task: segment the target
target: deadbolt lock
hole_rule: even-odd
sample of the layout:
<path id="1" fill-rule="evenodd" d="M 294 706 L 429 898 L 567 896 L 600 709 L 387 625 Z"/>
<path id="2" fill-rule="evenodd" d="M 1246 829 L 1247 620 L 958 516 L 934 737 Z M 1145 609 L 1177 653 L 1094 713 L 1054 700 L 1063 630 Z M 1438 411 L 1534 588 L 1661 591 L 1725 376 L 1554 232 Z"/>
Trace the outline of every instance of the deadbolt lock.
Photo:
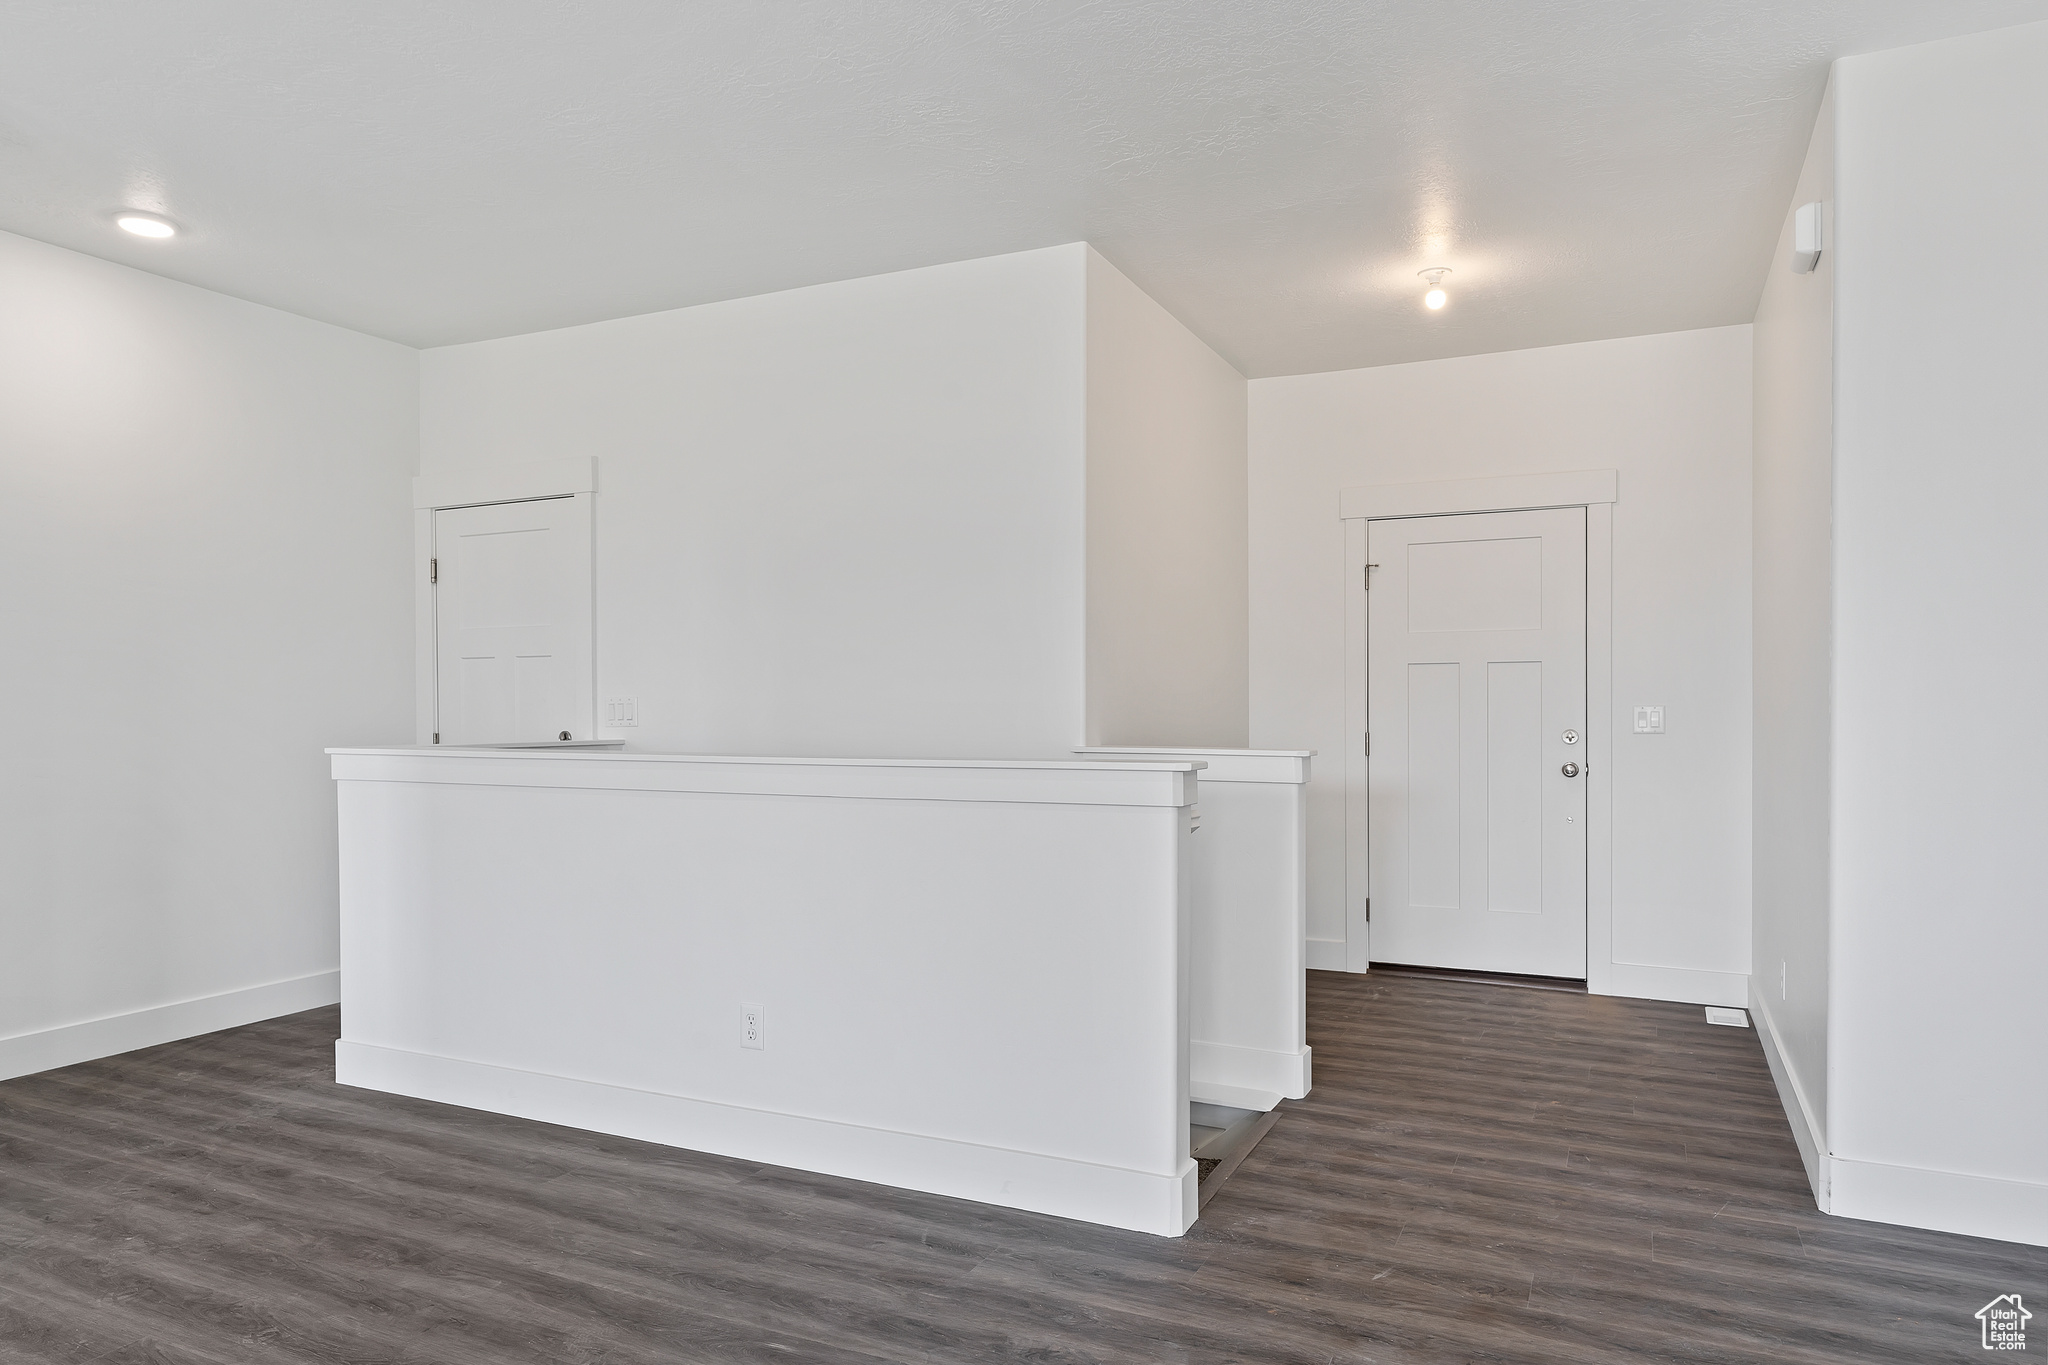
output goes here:
<path id="1" fill-rule="evenodd" d="M 1562 739 L 1565 744 L 1569 745 L 1576 744 L 1579 739 L 1579 732 L 1574 729 L 1568 729 L 1562 732 Z"/>
<path id="2" fill-rule="evenodd" d="M 1580 765 L 1568 762 L 1563 765 L 1561 770 L 1564 776 L 1569 778 L 1578 776 L 1580 772 Z"/>

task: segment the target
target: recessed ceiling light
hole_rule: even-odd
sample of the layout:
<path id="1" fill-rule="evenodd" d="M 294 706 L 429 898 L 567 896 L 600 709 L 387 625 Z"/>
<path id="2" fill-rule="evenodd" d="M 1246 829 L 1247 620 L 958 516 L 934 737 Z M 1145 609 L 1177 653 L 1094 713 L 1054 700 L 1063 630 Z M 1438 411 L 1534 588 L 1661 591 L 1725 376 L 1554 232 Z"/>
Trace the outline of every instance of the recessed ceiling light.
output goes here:
<path id="1" fill-rule="evenodd" d="M 125 212 L 115 217 L 117 225 L 131 234 L 152 239 L 161 239 L 175 236 L 178 230 L 174 224 L 156 215 L 137 212 Z"/>

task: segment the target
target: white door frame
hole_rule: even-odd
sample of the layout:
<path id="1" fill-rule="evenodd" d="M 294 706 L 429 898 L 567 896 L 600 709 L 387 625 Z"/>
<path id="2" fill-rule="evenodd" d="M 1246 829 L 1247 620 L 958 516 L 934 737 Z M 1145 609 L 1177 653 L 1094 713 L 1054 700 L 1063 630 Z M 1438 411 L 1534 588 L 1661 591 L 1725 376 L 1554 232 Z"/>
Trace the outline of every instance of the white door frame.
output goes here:
<path id="1" fill-rule="evenodd" d="M 577 457 L 489 470 L 420 476 L 413 479 L 415 612 L 416 744 L 431 745 L 436 723 L 438 640 L 431 562 L 434 556 L 434 512 L 450 508 L 560 497 L 573 497 L 578 514 L 589 524 L 593 517 L 596 486 L 596 458 Z M 584 644 L 592 672 L 589 690 L 592 702 L 588 731 L 595 738 L 597 717 L 594 630 Z M 595 621 L 593 603 L 585 621 Z"/>
<path id="2" fill-rule="evenodd" d="M 1345 809 L 1346 971 L 1366 972 L 1371 962 L 1367 908 L 1369 857 L 1367 718 L 1367 533 L 1370 520 L 1583 506 L 1587 514 L 1586 576 L 1587 796 L 1587 985 L 1592 994 L 1613 994 L 1613 806 L 1611 781 L 1615 724 L 1612 705 L 1612 506 L 1617 500 L 1618 474 L 1612 469 L 1418 483 L 1348 487 L 1340 492 L 1340 514 L 1345 526 L 1346 619 L 1345 624 L 1346 738 Z"/>

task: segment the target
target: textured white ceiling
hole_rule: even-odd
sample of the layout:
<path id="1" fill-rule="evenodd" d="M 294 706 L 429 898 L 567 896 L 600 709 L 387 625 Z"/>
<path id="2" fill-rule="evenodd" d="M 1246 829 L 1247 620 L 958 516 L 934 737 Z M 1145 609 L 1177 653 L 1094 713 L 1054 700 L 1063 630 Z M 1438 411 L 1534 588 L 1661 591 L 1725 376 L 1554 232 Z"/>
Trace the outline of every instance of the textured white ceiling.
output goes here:
<path id="1" fill-rule="evenodd" d="M 1731 323 L 1750 318 L 1831 58 L 2048 17 L 2048 0 L 1076 0 L 785 0 L 358 0 L 326 5 L 259 0 L 9 0 L 0 14 L 0 228 L 418 346 L 504 335 L 1086 238 L 1250 375 L 1313 371 Z M 170 244 L 131 240 L 110 225 L 119 207 L 158 209 L 188 229 Z M 1416 270 L 1450 265 L 1451 307 L 1425 314 Z"/>

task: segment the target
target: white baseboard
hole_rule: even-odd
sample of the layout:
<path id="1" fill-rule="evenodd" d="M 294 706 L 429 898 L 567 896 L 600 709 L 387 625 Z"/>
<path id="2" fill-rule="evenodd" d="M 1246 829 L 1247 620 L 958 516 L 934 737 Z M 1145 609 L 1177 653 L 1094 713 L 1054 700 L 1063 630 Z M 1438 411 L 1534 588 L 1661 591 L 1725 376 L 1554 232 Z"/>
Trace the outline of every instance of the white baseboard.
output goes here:
<path id="1" fill-rule="evenodd" d="M 0 1080 L 37 1073 L 336 1003 L 340 1000 L 340 973 L 335 970 L 40 1030 L 0 1039 Z"/>
<path id="2" fill-rule="evenodd" d="M 1239 1087 L 1199 1079 L 1191 1081 L 1189 1094 L 1192 1102 L 1265 1113 L 1273 1111 L 1285 1097 L 1274 1091 Z"/>
<path id="3" fill-rule="evenodd" d="M 1810 1103 L 1797 1074 L 1785 1054 L 1775 1021 L 1762 994 L 1751 979 L 1748 1007 L 1782 1105 L 1796 1143 L 1818 1208 L 1824 1212 L 1830 1211 L 1829 1164 L 1824 1125 Z"/>
<path id="4" fill-rule="evenodd" d="M 1346 941 L 1340 940 L 1309 938 L 1306 942 L 1306 967 L 1311 970 L 1346 971 Z"/>
<path id="5" fill-rule="evenodd" d="M 1308 1094 L 1311 1081 L 1311 1050 L 1305 1046 L 1297 1052 L 1284 1052 L 1200 1041 L 1190 1042 L 1190 1073 L 1192 1081 L 1213 1083 L 1229 1087 L 1274 1092 L 1286 1098 L 1302 1098 Z"/>
<path id="6" fill-rule="evenodd" d="M 1118 1168 L 1053 1156 L 749 1108 L 341 1040 L 336 1043 L 336 1078 L 339 1083 L 727 1156 L 1169 1236 L 1181 1236 L 1199 1213 L 1198 1172 L 1191 1158 L 1172 1176 Z"/>
<path id="7" fill-rule="evenodd" d="M 1614 962 L 1597 973 L 1598 980 L 1589 979 L 1589 989 L 1595 994 L 1717 1006 L 1746 1007 L 1748 1000 L 1748 976 L 1743 973 L 1714 972 Z"/>
<path id="8" fill-rule="evenodd" d="M 1765 995 L 1752 985 L 1749 1009 L 1819 1208 L 1835 1216 L 2048 1247 L 2048 1184 L 1843 1158 L 1828 1153 L 1825 1130 L 1785 1052 Z"/>
<path id="9" fill-rule="evenodd" d="M 1830 1158 L 1831 1213 L 1837 1216 L 2048 1247 L 2048 1185 L 1834 1157 Z"/>

